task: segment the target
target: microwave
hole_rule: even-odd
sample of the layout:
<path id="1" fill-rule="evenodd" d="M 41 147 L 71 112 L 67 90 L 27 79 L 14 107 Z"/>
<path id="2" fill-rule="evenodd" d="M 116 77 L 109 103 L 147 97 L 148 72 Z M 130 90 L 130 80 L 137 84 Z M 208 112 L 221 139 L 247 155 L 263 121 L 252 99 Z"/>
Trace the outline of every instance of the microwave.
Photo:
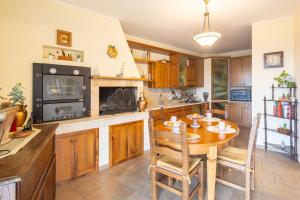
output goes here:
<path id="1" fill-rule="evenodd" d="M 251 97 L 251 89 L 231 89 L 230 92 L 230 100 L 233 101 L 238 101 L 251 102 L 252 98 Z"/>

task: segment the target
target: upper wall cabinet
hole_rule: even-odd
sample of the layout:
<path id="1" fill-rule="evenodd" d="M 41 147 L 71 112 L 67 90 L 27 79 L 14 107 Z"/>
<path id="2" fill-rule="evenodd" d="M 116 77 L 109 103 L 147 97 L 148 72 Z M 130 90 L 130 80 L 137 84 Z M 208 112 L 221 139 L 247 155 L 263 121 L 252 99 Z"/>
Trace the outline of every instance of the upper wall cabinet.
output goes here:
<path id="1" fill-rule="evenodd" d="M 170 73 L 170 67 L 171 67 L 169 63 L 163 63 L 159 61 L 151 63 L 147 66 L 149 66 L 149 70 L 148 70 L 152 77 L 152 82 L 150 82 L 149 87 L 152 88 L 169 88 L 170 86 L 169 80 L 173 78 L 169 75 L 173 76 L 175 75 L 171 74 L 175 72 Z"/>
<path id="2" fill-rule="evenodd" d="M 190 58 L 189 60 L 189 64 L 187 67 L 187 75 L 186 73 L 187 79 L 187 86 L 192 87 L 203 87 L 204 85 L 204 60 L 200 58 Z"/>
<path id="3" fill-rule="evenodd" d="M 230 63 L 230 85 L 231 87 L 240 86 L 251 86 L 252 84 L 252 57 L 250 56 L 245 56 L 243 57 L 239 57 L 231 58 Z"/>

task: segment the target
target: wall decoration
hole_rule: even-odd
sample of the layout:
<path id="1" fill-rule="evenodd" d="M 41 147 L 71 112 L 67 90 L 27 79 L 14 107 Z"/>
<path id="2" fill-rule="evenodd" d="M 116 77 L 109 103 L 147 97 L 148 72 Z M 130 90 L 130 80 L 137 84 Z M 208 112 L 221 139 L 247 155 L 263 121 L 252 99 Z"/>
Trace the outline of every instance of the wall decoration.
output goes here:
<path id="1" fill-rule="evenodd" d="M 107 55 L 111 58 L 116 58 L 118 55 L 118 51 L 115 46 L 116 45 L 109 45 L 107 49 Z"/>
<path id="2" fill-rule="evenodd" d="M 70 32 L 61 30 L 57 30 L 57 45 L 60 45 L 70 47 L 72 46 L 72 33 Z"/>
<path id="3" fill-rule="evenodd" d="M 284 54 L 283 51 L 278 52 L 266 53 L 264 55 L 264 67 L 265 69 L 274 68 L 279 68 L 284 66 L 284 56 L 283 58 Z"/>

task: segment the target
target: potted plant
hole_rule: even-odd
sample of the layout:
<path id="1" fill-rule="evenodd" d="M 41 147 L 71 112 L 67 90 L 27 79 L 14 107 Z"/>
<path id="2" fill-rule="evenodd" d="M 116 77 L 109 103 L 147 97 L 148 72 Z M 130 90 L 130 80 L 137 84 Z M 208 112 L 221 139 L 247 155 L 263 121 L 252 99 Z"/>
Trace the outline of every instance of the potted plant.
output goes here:
<path id="1" fill-rule="evenodd" d="M 25 122 L 27 117 L 27 112 L 26 107 L 28 106 L 23 104 L 26 99 L 27 98 L 23 96 L 23 90 L 25 89 L 22 85 L 21 83 L 16 83 L 16 84 L 8 95 L 10 97 L 9 101 L 11 102 L 12 106 L 18 106 L 19 108 L 15 118 L 15 122 L 17 127 L 21 127 Z"/>
<path id="2" fill-rule="evenodd" d="M 11 107 L 11 103 L 8 101 L 5 100 L 8 99 L 0 95 L 0 110 L 3 109 L 5 109 Z M 1 87 L 0 90 L 1 92 Z"/>
<path id="3" fill-rule="evenodd" d="M 292 76 L 288 74 L 288 72 L 284 70 L 283 72 L 282 70 L 282 73 L 273 79 L 277 82 L 278 87 L 282 86 L 291 87 L 296 87 L 296 83 L 293 80 Z"/>

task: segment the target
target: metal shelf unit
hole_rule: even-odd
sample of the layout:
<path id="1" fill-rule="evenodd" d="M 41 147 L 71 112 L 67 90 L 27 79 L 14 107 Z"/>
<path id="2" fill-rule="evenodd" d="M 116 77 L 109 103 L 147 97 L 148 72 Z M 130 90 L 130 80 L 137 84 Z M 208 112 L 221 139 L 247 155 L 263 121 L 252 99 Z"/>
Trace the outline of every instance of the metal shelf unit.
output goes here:
<path id="1" fill-rule="evenodd" d="M 297 114 L 297 110 L 298 102 L 296 98 L 296 87 L 274 87 L 274 85 L 272 85 L 272 99 L 267 99 L 265 96 L 263 100 L 264 102 L 264 122 L 265 144 L 265 150 L 267 150 L 269 146 L 280 150 L 289 154 L 292 159 L 296 161 L 298 160 L 297 149 L 297 139 L 298 141 L 297 127 L 298 119 Z M 268 113 L 267 108 L 267 103 L 270 102 L 276 102 L 287 103 L 289 106 L 294 107 L 294 114 L 287 118 L 286 117 L 276 116 L 273 115 Z M 268 127 L 268 122 L 269 118 L 275 118 L 273 117 L 280 119 L 289 121 L 289 132 L 288 134 L 284 134 L 279 132 L 275 129 L 270 127 Z M 290 144 L 289 148 L 286 147 L 282 148 L 281 145 L 275 144 L 270 143 L 268 140 L 268 132 L 281 134 L 286 135 L 290 137 Z M 275 89 L 279 89 L 277 88 L 283 89 L 287 89 L 289 90 L 289 94 L 295 97 L 295 101 L 285 100 L 275 100 L 274 97 Z M 291 113 L 291 108 L 290 110 Z"/>

